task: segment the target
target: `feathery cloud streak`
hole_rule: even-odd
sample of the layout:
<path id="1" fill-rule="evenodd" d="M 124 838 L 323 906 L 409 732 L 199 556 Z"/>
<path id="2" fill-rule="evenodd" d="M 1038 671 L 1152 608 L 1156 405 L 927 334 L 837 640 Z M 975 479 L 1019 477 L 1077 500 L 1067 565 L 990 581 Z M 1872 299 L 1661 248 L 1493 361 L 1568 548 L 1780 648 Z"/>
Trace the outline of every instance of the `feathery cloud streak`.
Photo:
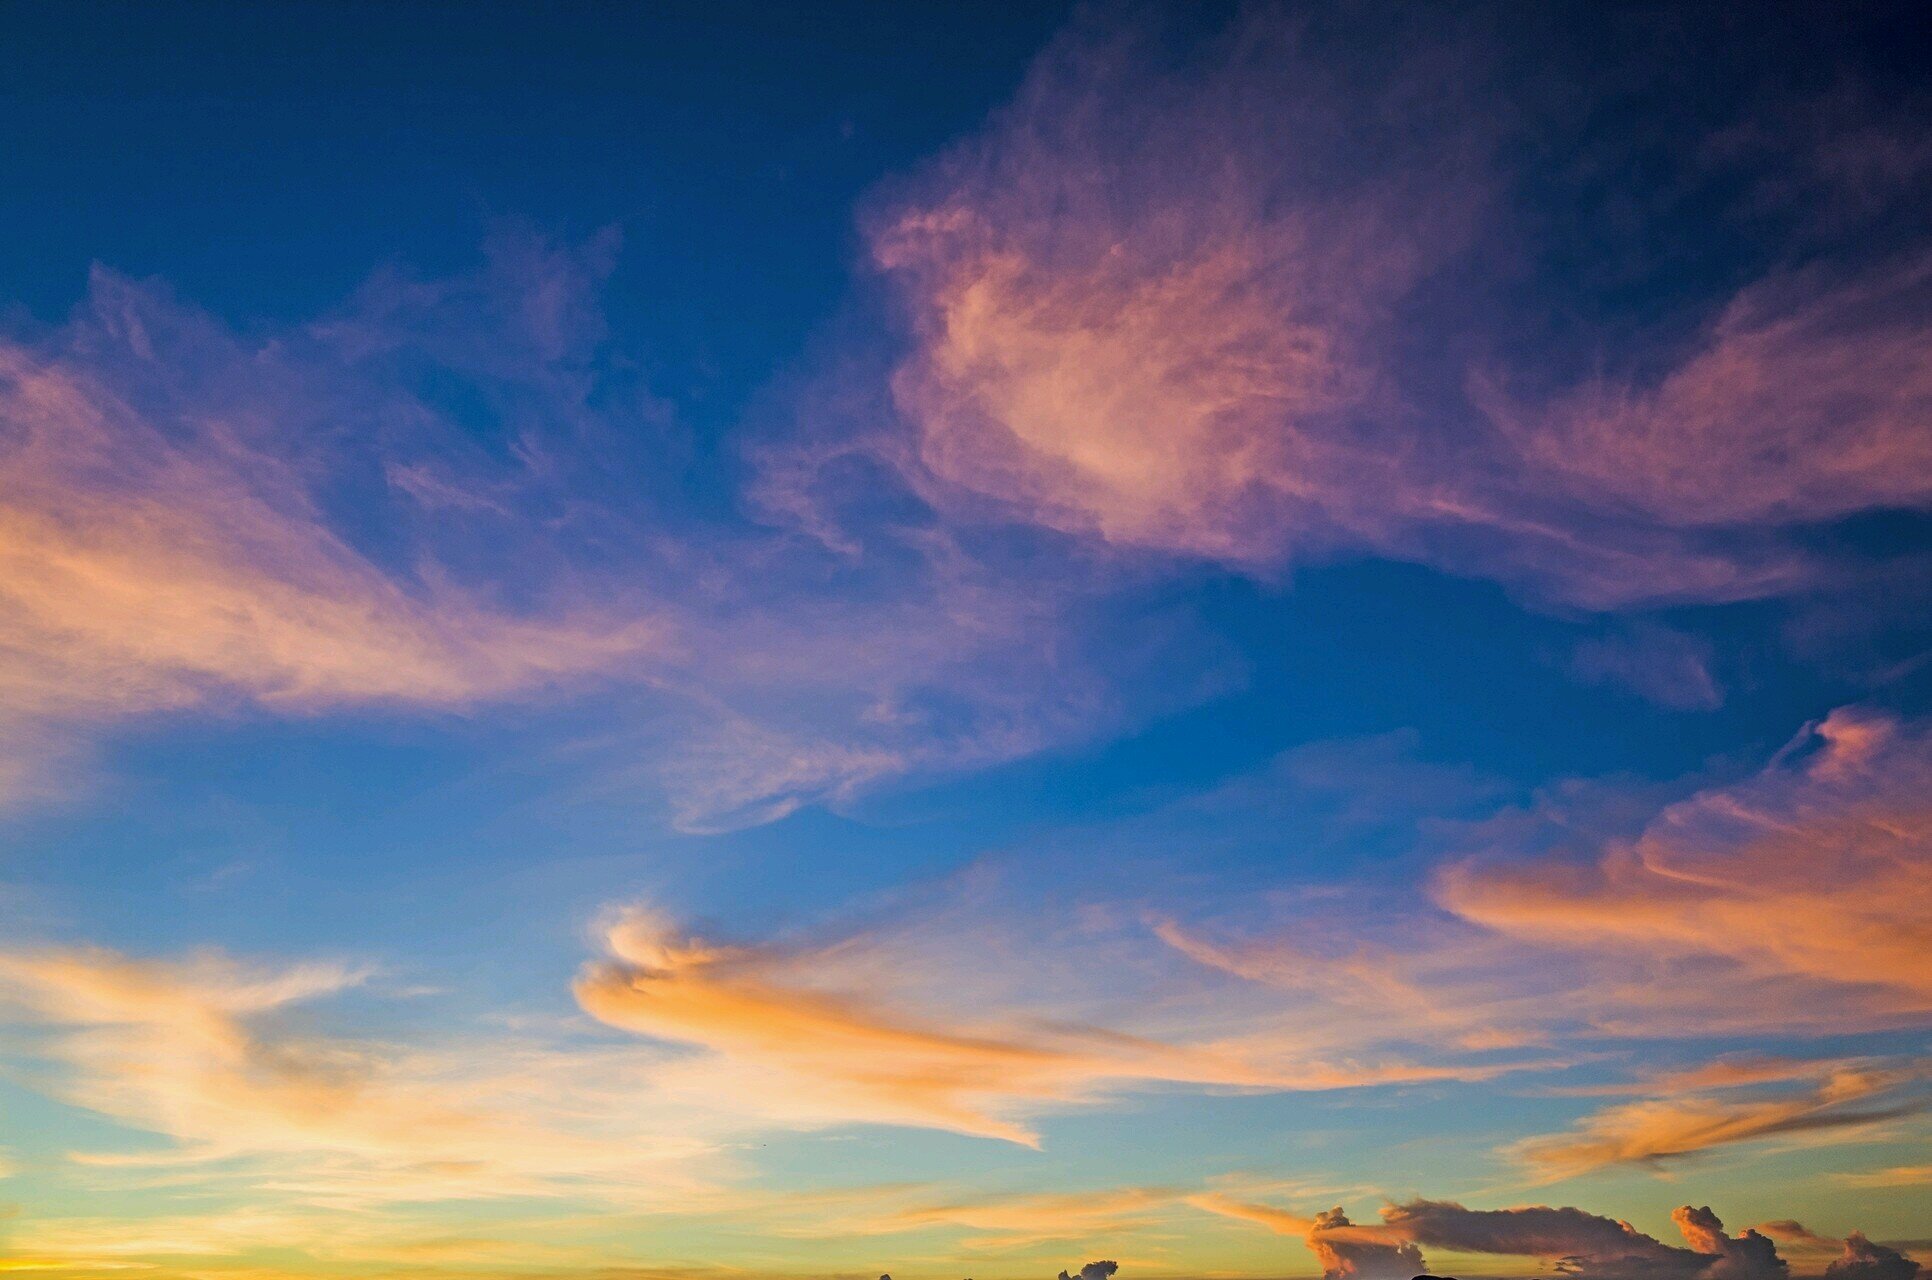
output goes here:
<path id="1" fill-rule="evenodd" d="M 646 1061 L 506 1035 L 493 1044 L 392 1044 L 323 1033 L 304 1027 L 301 1007 L 362 985 L 368 975 L 336 964 L 257 970 L 212 953 L 177 962 L 134 959 L 99 950 L 37 950 L 0 953 L 0 1002 L 53 1036 L 36 1051 L 51 1070 L 34 1073 L 49 1094 L 170 1141 L 158 1151 L 74 1153 L 74 1162 L 100 1171 L 167 1172 L 214 1187 L 268 1173 L 293 1204 L 369 1212 L 399 1202 L 558 1195 L 566 1188 L 635 1203 L 696 1188 L 713 1142 L 650 1105 Z"/>
<path id="2" fill-rule="evenodd" d="M 928 998 L 919 1017 L 892 1011 L 864 991 L 828 985 L 840 972 L 825 954 L 768 947 L 721 947 L 684 937 L 656 912 L 633 908 L 610 925 L 605 936 L 612 958 L 588 966 L 576 985 L 577 1000 L 593 1017 L 622 1029 L 706 1051 L 686 1072 L 668 1072 L 672 1088 L 763 1110 L 795 1123 L 863 1122 L 922 1126 L 1035 1145 L 1039 1135 L 1015 1115 L 1045 1106 L 1082 1103 L 1137 1081 L 1261 1091 L 1310 1090 L 1490 1077 L 1502 1067 L 1313 1060 L 1286 1053 L 1260 1036 L 1177 1044 L 1128 1031 L 1081 1026 L 1004 1011 L 998 1024 L 982 1024 L 971 1011 L 953 1016 Z"/>

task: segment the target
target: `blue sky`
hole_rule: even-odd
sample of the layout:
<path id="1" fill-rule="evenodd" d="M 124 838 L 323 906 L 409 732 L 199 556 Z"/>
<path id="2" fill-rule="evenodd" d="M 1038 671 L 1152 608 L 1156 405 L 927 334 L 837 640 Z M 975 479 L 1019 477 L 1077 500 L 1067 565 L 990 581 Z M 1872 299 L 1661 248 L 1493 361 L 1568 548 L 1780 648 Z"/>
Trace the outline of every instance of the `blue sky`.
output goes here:
<path id="1" fill-rule="evenodd" d="M 1932 814 L 1927 510 L 1932 510 L 1932 308 L 1923 42 L 1905 6 L 1780 7 L 1772 20 L 1631 6 L 704 6 L 10 6 L 0 47 L 0 833 L 0 1267 L 72 1276 L 1042 1275 L 1101 1256 L 1148 1276 L 1534 1275 L 1906 1278 L 1927 1245 Z"/>

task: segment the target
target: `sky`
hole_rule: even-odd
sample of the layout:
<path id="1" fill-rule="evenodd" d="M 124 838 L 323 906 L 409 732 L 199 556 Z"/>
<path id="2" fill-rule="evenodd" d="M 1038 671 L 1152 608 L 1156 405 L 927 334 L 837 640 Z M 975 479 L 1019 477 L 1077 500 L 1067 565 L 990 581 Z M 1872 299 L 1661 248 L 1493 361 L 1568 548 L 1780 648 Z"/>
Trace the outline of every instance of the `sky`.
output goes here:
<path id="1" fill-rule="evenodd" d="M 1910 1279 L 1932 1260 L 1932 54 L 1913 5 L 1381 4 L 41 4 L 0 5 L 0 1268 L 62 1280 L 624 1280 L 1268 1278 Z"/>

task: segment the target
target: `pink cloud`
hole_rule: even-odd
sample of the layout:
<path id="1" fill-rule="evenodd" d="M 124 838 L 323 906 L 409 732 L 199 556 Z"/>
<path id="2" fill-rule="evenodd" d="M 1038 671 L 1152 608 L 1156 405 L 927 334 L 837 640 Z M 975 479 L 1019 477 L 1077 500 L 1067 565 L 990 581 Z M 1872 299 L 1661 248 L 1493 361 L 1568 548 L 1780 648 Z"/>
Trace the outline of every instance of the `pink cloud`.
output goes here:
<path id="1" fill-rule="evenodd" d="M 1376 364 L 1387 307 L 1427 261 L 1461 236 L 1470 193 L 1438 186 L 1400 213 L 1409 185 L 1439 183 L 1441 165 L 1411 154 L 1424 172 L 1338 183 L 1335 151 L 1360 106 L 1321 97 L 1327 85 L 1279 24 L 1252 21 L 1226 36 L 1185 73 L 1153 74 L 1131 39 L 1062 40 L 982 136 L 944 157 L 916 190 L 871 227 L 872 256 L 906 300 L 917 340 L 892 379 L 892 397 L 914 433 L 902 465 L 931 501 L 976 504 L 1121 547 L 1155 549 L 1256 567 L 1346 544 L 1381 543 L 1429 502 L 1416 483 L 1413 435 L 1373 424 L 1366 411 L 1390 412 Z M 1421 150 L 1407 137 L 1388 145 Z"/>
<path id="2" fill-rule="evenodd" d="M 352 461 L 334 432 L 336 414 L 408 415 L 408 399 L 387 388 L 368 388 L 320 348 L 242 341 L 155 290 L 97 271 L 88 300 L 68 324 L 36 340 L 0 340 L 0 696 L 8 707 L 0 723 L 19 789 L 36 785 L 18 758 L 56 749 L 82 731 L 147 713 L 248 703 L 299 715 L 348 705 L 460 708 L 605 671 L 663 642 L 660 623 L 567 598 L 509 603 L 504 581 L 467 581 L 437 558 L 449 530 L 426 530 L 397 563 L 363 547 L 336 504 Z M 362 515 L 384 519 L 380 491 L 367 500 Z"/>
<path id="3" fill-rule="evenodd" d="M 867 432 L 844 447 L 880 457 L 952 519 L 1026 522 L 1114 550 L 1204 559 L 1270 577 L 1293 563 L 1342 555 L 1380 555 L 1499 580 L 1531 598 L 1610 611 L 1656 602 L 1743 600 L 1813 587 L 1832 570 L 1783 533 L 1786 525 L 1931 502 L 1922 439 L 1929 386 L 1927 266 L 1916 260 L 1841 279 L 1779 272 L 1712 304 L 1709 325 L 1652 380 L 1605 375 L 1536 403 L 1514 399 L 1502 374 L 1470 374 L 1471 420 L 1441 392 L 1410 389 L 1399 313 L 1411 294 L 1471 241 L 1472 212 L 1500 199 L 1503 176 L 1482 160 L 1490 141 L 1446 126 L 1456 93 L 1439 66 L 1407 66 L 1376 85 L 1352 81 L 1303 54 L 1290 23 L 1241 20 L 1177 69 L 1157 65 L 1131 38 L 1074 34 L 1054 47 L 982 133 L 893 191 L 869 229 L 872 258 L 902 302 L 911 348 L 890 376 L 890 399 L 904 433 Z M 1705 704 L 1710 690 L 1676 679 L 1665 698 Z M 1347 151 L 1350 130 L 1374 130 L 1376 145 Z"/>
<path id="4" fill-rule="evenodd" d="M 1537 410 L 1519 409 L 1489 390 L 1478 394 L 1538 478 L 1565 489 L 1587 506 L 1634 510 L 1666 526 L 1746 525 L 1831 519 L 1864 510 L 1932 506 L 1932 450 L 1924 425 L 1932 411 L 1932 259 L 1887 264 L 1865 276 L 1834 280 L 1819 272 L 1771 277 L 1740 292 L 1723 308 L 1691 351 L 1653 386 L 1599 379 Z"/>

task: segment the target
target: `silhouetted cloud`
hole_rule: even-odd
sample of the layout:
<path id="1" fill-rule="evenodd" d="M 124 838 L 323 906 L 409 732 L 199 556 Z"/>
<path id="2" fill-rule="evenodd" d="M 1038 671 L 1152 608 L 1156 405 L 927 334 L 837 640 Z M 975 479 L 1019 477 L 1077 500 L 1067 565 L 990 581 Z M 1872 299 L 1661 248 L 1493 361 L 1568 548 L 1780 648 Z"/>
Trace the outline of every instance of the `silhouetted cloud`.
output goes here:
<path id="1" fill-rule="evenodd" d="M 1570 1273 L 1602 1280 L 1700 1276 L 1713 1259 L 1690 1250 L 1666 1245 L 1624 1223 L 1575 1209 L 1538 1206 L 1497 1210 L 1471 1210 L 1453 1202 L 1417 1200 L 1384 1209 L 1384 1221 L 1421 1245 L 1459 1251 L 1541 1259 Z"/>
<path id="2" fill-rule="evenodd" d="M 1111 1278 L 1119 1268 L 1119 1264 L 1113 1260 L 1092 1261 L 1083 1265 L 1077 1274 L 1077 1280 L 1111 1280 Z M 1063 1270 L 1059 1274 L 1058 1280 L 1076 1280 Z"/>
<path id="3" fill-rule="evenodd" d="M 1283 1235 L 1302 1235 L 1329 1277 L 1411 1277 L 1426 1268 L 1421 1249 L 1428 1248 L 1532 1260 L 1563 1275 L 1611 1280 L 1784 1280 L 1791 1272 L 1773 1239 L 1816 1239 L 1795 1223 L 1769 1224 L 1731 1236 L 1711 1209 L 1683 1205 L 1671 1214 L 1688 1247 L 1668 1245 L 1623 1222 L 1570 1207 L 1528 1206 L 1486 1210 L 1467 1208 L 1455 1202 L 1420 1199 L 1384 1206 L 1378 1226 L 1355 1226 L 1339 1208 L 1308 1217 L 1214 1192 L 1186 1196 L 1186 1203 L 1209 1212 L 1255 1223 Z M 1846 1259 L 1868 1257 L 1914 1269 L 1871 1273 L 1888 1277 L 1916 1275 L 1916 1263 L 1854 1234 L 1846 1246 Z"/>
<path id="4" fill-rule="evenodd" d="M 1851 1232 L 1846 1239 L 1842 1256 L 1827 1267 L 1825 1274 L 1828 1280 L 1914 1280 L 1921 1272 L 1920 1264 L 1891 1248 L 1872 1242 L 1859 1232 Z"/>

